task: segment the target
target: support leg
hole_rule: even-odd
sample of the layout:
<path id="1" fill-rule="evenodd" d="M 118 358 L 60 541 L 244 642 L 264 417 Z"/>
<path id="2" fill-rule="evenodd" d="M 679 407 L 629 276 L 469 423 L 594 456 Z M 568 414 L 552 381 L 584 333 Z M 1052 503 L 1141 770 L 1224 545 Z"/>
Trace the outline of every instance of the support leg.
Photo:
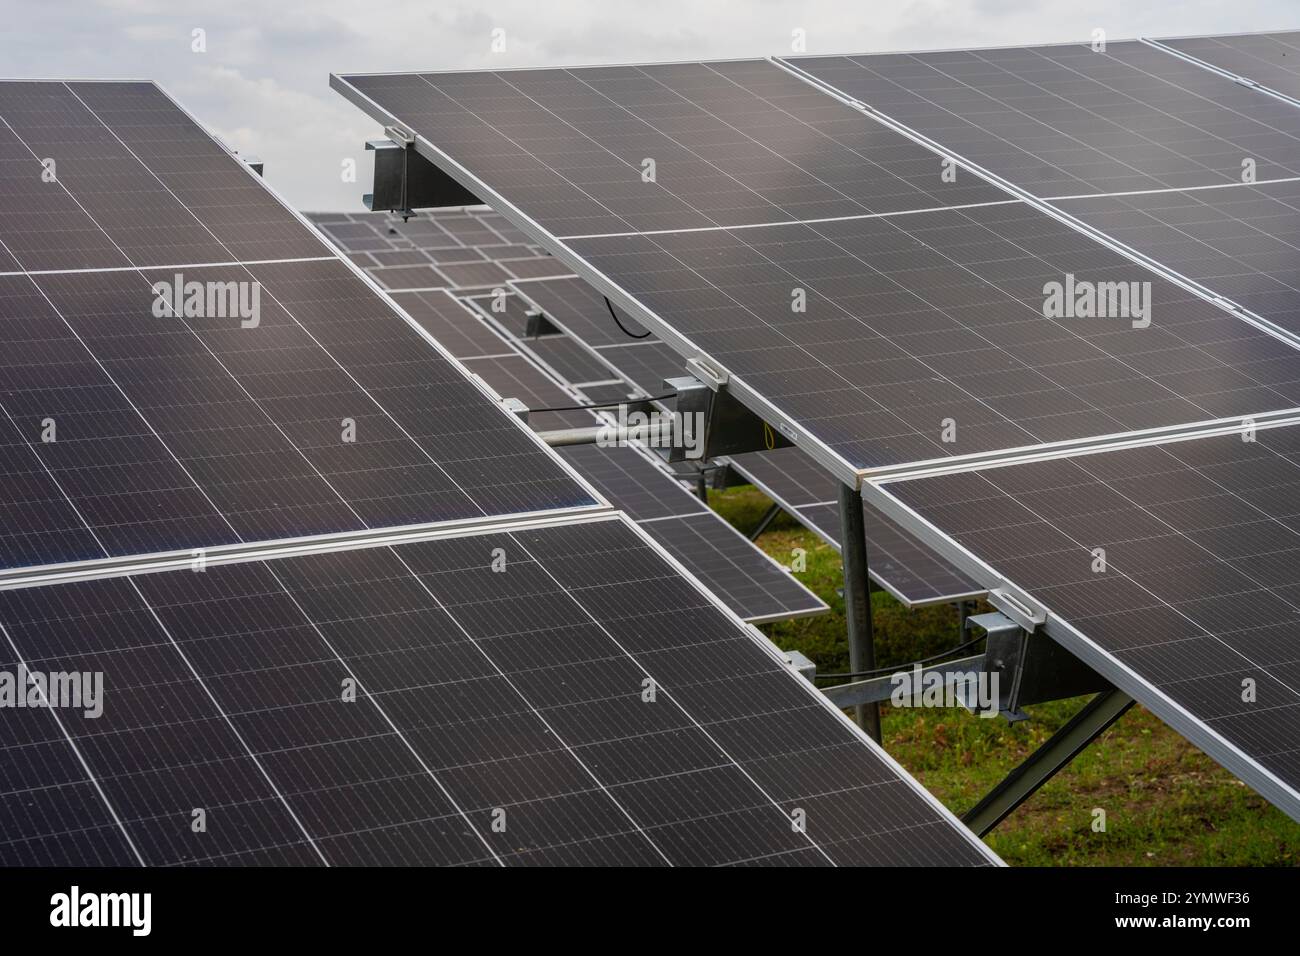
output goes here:
<path id="1" fill-rule="evenodd" d="M 863 504 L 859 490 L 841 484 L 839 490 L 845 606 L 848 630 L 850 670 L 854 672 L 870 671 L 875 668 L 867 553 L 866 549 Z M 879 704 L 869 703 L 855 707 L 856 718 L 860 727 L 878 743 L 881 739 Z"/>
<path id="2" fill-rule="evenodd" d="M 749 540 L 754 541 L 765 532 L 781 511 L 780 505 L 772 504 L 762 517 L 760 521 L 754 529 L 749 535 Z"/>
<path id="3" fill-rule="evenodd" d="M 1118 689 L 1113 688 L 1098 694 L 1047 741 L 1014 770 L 972 809 L 962 816 L 962 821 L 979 836 L 984 836 L 1095 740 L 1133 705 L 1133 699 Z"/>

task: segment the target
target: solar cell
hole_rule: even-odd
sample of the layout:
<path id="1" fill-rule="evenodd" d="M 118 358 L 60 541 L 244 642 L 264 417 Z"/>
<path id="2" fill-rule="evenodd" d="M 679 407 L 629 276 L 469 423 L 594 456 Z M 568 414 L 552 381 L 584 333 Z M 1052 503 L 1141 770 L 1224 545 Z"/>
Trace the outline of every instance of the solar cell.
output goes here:
<path id="1" fill-rule="evenodd" d="M 1280 93 L 1300 99 L 1300 32 L 1286 32 L 1192 37 L 1162 38 L 1156 42 L 1205 62 L 1214 67 L 1256 82 Z"/>
<path id="2" fill-rule="evenodd" d="M 1300 429 L 1288 427 L 1258 433 L 1254 442 L 1232 435 L 888 484 L 884 492 L 956 542 L 970 562 L 978 554 L 985 584 L 1006 584 L 1049 609 L 1048 632 L 1292 816 L 1300 819 L 1299 685 L 1294 637 L 1300 604 Z"/>
<path id="3" fill-rule="evenodd" d="M 646 79 L 657 67 L 512 73 L 335 77 L 335 85 L 378 118 L 399 119 L 424 136 L 416 144 L 549 244 L 554 253 L 685 356 L 704 354 L 731 374 L 729 388 L 845 481 L 866 470 L 960 455 L 995 456 L 1056 441 L 1092 442 L 1117 433 L 1180 427 L 1254 412 L 1293 409 L 1284 369 L 1297 358 L 1292 350 L 1112 252 L 1089 237 L 988 187 L 963 195 L 972 208 L 933 211 L 942 200 L 938 158 L 844 105 L 792 91 L 776 65 L 753 63 L 665 66 L 693 126 L 686 135 Z M 1131 316 L 1082 322 L 1043 319 L 1047 282 L 1063 283 L 1068 275 L 1100 283 L 1149 283 L 1156 329 L 1131 330 Z M 785 224 L 790 212 L 761 179 L 742 178 L 721 152 L 770 168 L 831 183 L 839 201 L 824 221 Z M 643 151 L 678 132 L 682 138 L 665 154 L 679 172 L 702 162 L 748 193 L 748 200 L 698 195 L 678 171 L 643 187 L 632 161 L 618 153 L 626 136 Z M 934 192 L 881 195 L 864 193 L 838 160 L 846 143 L 881 160 L 873 167 L 857 155 L 858 176 L 870 173 L 882 190 L 928 182 Z M 598 111 L 575 84 L 610 87 L 621 112 Z M 1112 58 L 1138 71 L 1142 50 Z M 797 108 L 812 124 L 801 127 L 780 110 Z M 782 152 L 796 129 L 807 150 Z M 1277 156 L 1289 159 L 1290 139 L 1278 132 Z M 1164 93 L 1170 82 L 1149 78 L 1143 89 Z M 560 155 L 556 137 L 582 147 Z M 599 158 L 586 153 L 590 142 L 605 147 Z M 910 179 L 902 173 L 903 158 L 915 168 Z M 527 83 L 527 95 L 508 87 Z"/>
<path id="4" fill-rule="evenodd" d="M 587 864 L 868 863 L 989 864 L 996 859 L 810 687 L 788 673 L 771 649 L 738 628 L 626 523 L 611 521 L 358 550 L 0 593 L 6 661 L 36 669 L 102 672 L 103 714 L 52 708 L 19 712 L 0 732 L 31 749 L 6 762 L 4 863 Z M 628 602 L 627 591 L 651 582 L 654 601 Z M 796 807 L 807 811 L 806 833 L 789 823 Z M 494 549 L 504 552 L 506 571 L 492 571 Z M 656 685 L 655 703 L 642 701 L 647 679 Z M 761 694 L 765 716 L 742 705 Z"/>
<path id="5" fill-rule="evenodd" d="M 1084 45 L 790 59 L 791 64 L 943 145 L 945 149 L 1002 176 L 1040 197 L 1198 186 L 1242 181 L 1242 159 L 1254 159 L 1259 180 L 1300 174 L 1300 130 L 1287 106 L 1137 41 L 1109 42 L 1101 52 Z"/>

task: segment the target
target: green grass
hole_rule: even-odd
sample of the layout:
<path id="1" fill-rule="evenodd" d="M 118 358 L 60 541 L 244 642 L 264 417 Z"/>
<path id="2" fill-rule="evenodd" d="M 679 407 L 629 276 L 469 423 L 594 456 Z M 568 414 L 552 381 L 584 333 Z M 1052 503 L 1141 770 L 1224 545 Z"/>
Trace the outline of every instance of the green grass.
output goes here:
<path id="1" fill-rule="evenodd" d="M 1290 866 L 1300 861 L 1300 824 L 1295 823 L 1141 707 L 1134 707 L 1097 741 L 988 835 L 986 843 L 1012 865 L 1247 865 Z M 981 719 L 961 711 L 884 708 L 882 716 L 885 748 L 956 814 L 966 811 L 1076 712 L 1085 698 L 1030 707 L 1030 720 L 1009 724 L 1000 718 Z M 815 661 L 821 674 L 848 670 L 840 561 L 836 551 L 784 514 L 756 542 L 779 562 L 789 566 L 794 548 L 805 548 L 807 564 L 799 579 L 832 607 L 827 615 L 766 625 L 762 628 L 781 649 L 801 651 Z M 884 592 L 875 592 L 871 599 L 878 663 L 887 666 L 927 656 L 958 643 L 956 610 L 947 605 L 909 611 Z M 752 487 L 710 493 L 710 502 L 725 519 L 746 533 L 756 526 L 770 502 Z M 1105 810 L 1106 832 L 1093 831 L 1094 809 Z"/>

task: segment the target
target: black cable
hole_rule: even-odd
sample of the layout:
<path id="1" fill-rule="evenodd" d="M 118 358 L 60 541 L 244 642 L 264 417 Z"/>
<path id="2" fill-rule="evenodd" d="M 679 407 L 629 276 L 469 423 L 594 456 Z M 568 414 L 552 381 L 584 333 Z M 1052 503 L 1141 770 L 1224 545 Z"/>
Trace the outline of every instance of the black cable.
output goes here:
<path id="1" fill-rule="evenodd" d="M 822 674 L 817 674 L 815 679 L 861 679 L 870 677 L 887 675 L 911 669 L 916 666 L 929 664 L 971 647 L 985 639 L 987 635 L 980 635 L 971 640 L 928 657 L 898 665 L 867 671 L 857 672 Z"/>
<path id="2" fill-rule="evenodd" d="M 557 412 L 616 407 L 623 405 L 633 405 L 659 401 L 665 401 L 675 397 L 676 392 L 662 395 L 639 398 L 632 398 L 613 402 L 540 408 L 528 408 L 529 413 Z"/>
<path id="3" fill-rule="evenodd" d="M 624 334 L 633 339 L 643 339 L 648 337 L 652 334 L 649 329 L 639 335 L 634 334 L 630 332 L 623 326 L 611 304 L 607 297 L 603 297 L 611 316 L 618 327 Z"/>

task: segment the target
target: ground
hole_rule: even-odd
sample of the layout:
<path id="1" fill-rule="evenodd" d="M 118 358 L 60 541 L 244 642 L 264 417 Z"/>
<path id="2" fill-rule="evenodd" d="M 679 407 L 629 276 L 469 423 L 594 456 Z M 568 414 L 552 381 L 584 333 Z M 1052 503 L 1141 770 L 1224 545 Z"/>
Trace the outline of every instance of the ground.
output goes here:
<path id="1" fill-rule="evenodd" d="M 1295 865 L 1300 858 L 1300 824 L 1296 824 L 1140 706 L 1135 706 L 1095 743 L 988 835 L 986 843 L 1011 865 L 1206 865 Z M 1000 718 L 980 719 L 961 711 L 883 709 L 883 733 L 886 749 L 957 815 L 965 811 L 1078 710 L 1085 698 L 1030 707 L 1031 719 L 1011 725 Z M 763 626 L 766 634 L 784 650 L 797 649 L 815 661 L 821 674 L 848 670 L 838 552 L 783 514 L 756 543 L 783 564 L 789 564 L 794 547 L 807 550 L 807 569 L 797 577 L 832 606 L 829 615 Z M 878 665 L 895 665 L 934 654 L 959 642 L 956 610 L 946 605 L 910 611 L 882 591 L 872 595 Z M 756 526 L 771 502 L 751 487 L 711 493 L 710 502 L 730 523 L 747 533 Z M 1098 810 L 1105 811 L 1105 832 L 1093 830 Z"/>

